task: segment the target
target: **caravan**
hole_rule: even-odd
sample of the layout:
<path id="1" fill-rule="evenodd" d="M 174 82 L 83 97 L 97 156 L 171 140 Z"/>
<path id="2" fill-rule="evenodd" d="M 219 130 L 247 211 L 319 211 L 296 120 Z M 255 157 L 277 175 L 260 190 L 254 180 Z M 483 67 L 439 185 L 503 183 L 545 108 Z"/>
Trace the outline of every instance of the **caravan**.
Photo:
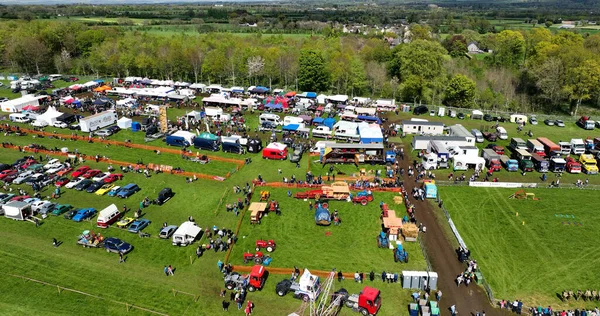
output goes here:
<path id="1" fill-rule="evenodd" d="M 262 125 L 266 123 L 269 123 L 275 126 L 284 124 L 283 123 L 279 115 L 275 114 L 268 113 L 264 113 L 259 116 L 259 124 Z"/>
<path id="2" fill-rule="evenodd" d="M 173 235 L 172 240 L 172 244 L 176 246 L 186 246 L 192 244 L 200 234 L 203 230 L 194 223 L 195 222 L 187 221 L 180 225 Z"/>

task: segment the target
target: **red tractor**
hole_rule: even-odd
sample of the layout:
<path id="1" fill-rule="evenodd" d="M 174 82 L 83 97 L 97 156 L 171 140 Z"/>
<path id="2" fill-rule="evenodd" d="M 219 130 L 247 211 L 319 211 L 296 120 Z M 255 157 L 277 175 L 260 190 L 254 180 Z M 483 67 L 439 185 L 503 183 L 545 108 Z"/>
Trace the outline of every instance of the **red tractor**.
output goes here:
<path id="1" fill-rule="evenodd" d="M 262 240 L 262 239 L 256 241 L 256 250 L 257 252 L 261 250 L 260 249 L 264 248 L 267 252 L 272 252 L 275 250 L 276 246 L 276 244 L 274 240 Z"/>
<path id="2" fill-rule="evenodd" d="M 266 281 L 268 274 L 264 267 L 259 265 L 255 265 L 247 276 L 243 276 L 235 272 L 232 273 L 226 276 L 224 280 L 225 286 L 228 290 L 232 290 L 236 288 L 245 286 L 251 292 L 262 289 Z"/>
<path id="3" fill-rule="evenodd" d="M 373 196 L 372 192 L 368 191 L 365 190 L 365 191 L 358 192 L 354 197 L 353 195 L 352 201 L 354 204 L 358 204 L 359 203 L 364 206 L 365 206 L 374 199 Z"/>
<path id="4" fill-rule="evenodd" d="M 250 252 L 245 252 L 243 256 L 244 263 L 253 262 L 258 265 L 262 264 L 265 258 L 264 254 L 262 252 L 258 251 L 254 254 Z"/>

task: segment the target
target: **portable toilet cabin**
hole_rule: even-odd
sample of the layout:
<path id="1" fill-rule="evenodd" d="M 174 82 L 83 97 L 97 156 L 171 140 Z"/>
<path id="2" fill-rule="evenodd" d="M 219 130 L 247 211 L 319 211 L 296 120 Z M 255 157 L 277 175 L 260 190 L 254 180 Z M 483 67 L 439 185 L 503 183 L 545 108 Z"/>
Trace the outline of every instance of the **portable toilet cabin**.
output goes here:
<path id="1" fill-rule="evenodd" d="M 131 130 L 132 132 L 136 132 L 140 131 L 142 127 L 140 123 L 138 122 L 132 122 L 131 125 Z"/>
<path id="2" fill-rule="evenodd" d="M 418 284 L 416 287 L 415 284 L 413 284 L 413 288 L 424 289 L 426 288 L 426 283 L 428 286 L 428 281 L 427 283 L 428 277 L 428 272 L 424 271 L 417 271 L 416 270 L 415 275 L 418 279 Z M 413 276 L 413 280 L 414 282 L 414 278 Z"/>
<path id="3" fill-rule="evenodd" d="M 416 272 L 414 271 L 402 271 L 402 287 L 405 289 L 409 289 L 413 288 L 412 286 L 412 282 L 413 274 Z"/>
<path id="4" fill-rule="evenodd" d="M 429 281 L 428 282 L 430 289 L 435 290 L 437 289 L 438 278 L 438 274 L 435 272 L 428 272 Z M 433 309 L 433 306 L 432 307 Z"/>

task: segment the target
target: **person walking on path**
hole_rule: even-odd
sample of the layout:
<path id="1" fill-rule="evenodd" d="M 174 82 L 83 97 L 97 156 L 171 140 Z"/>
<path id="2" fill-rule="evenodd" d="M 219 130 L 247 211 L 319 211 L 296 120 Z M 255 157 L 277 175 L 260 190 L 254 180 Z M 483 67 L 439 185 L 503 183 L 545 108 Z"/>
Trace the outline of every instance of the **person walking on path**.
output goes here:
<path id="1" fill-rule="evenodd" d="M 450 307 L 450 311 L 452 316 L 456 316 L 457 312 L 456 311 L 456 307 L 455 305 L 451 305 Z"/>
<path id="2" fill-rule="evenodd" d="M 436 300 L 439 302 L 441 299 L 442 295 L 442 291 L 440 290 L 439 289 L 436 293 Z"/>

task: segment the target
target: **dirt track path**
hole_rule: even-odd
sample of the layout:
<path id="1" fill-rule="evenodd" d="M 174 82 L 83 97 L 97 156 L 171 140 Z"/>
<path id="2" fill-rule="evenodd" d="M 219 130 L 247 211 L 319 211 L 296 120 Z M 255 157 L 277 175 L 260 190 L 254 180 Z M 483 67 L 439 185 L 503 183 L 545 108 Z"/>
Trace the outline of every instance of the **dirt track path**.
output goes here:
<path id="1" fill-rule="evenodd" d="M 472 284 L 467 287 L 464 285 L 457 287 L 455 280 L 456 276 L 464 270 L 465 266 L 457 260 L 457 257 L 452 245 L 447 239 L 438 220 L 433 212 L 442 212 L 438 209 L 434 209 L 427 201 L 416 201 L 410 193 L 417 184 L 414 177 L 408 177 L 405 172 L 404 185 L 409 194 L 409 198 L 416 207 L 416 215 L 417 221 L 422 223 L 427 229 L 427 233 L 423 234 L 423 240 L 434 271 L 438 273 L 439 277 L 438 282 L 438 287 L 442 292 L 442 299 L 440 303 L 440 308 L 443 315 L 449 315 L 449 307 L 455 303 L 459 315 L 473 315 L 478 311 L 485 311 L 487 315 L 495 316 L 508 315 L 505 311 L 492 307 L 484 290 L 479 286 Z M 400 166 L 406 170 L 411 162 L 407 154 L 406 160 L 400 160 Z"/>

